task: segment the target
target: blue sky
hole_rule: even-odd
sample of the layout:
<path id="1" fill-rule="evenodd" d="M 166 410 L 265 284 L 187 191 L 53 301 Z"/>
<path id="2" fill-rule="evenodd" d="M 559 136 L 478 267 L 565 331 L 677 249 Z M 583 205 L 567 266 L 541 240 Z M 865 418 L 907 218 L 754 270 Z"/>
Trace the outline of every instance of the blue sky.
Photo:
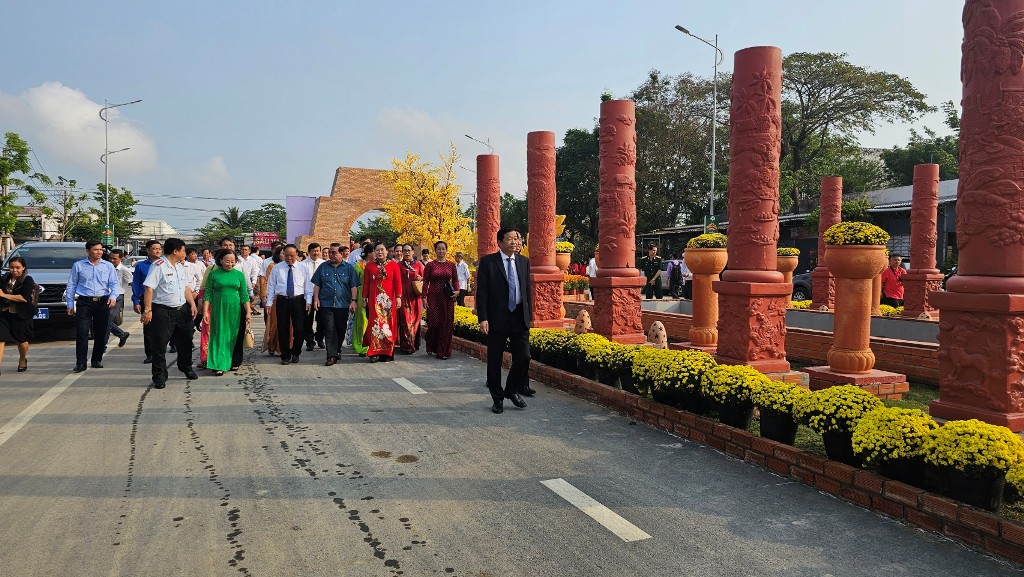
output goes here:
<path id="1" fill-rule="evenodd" d="M 110 112 L 110 149 L 132 148 L 110 157 L 110 182 L 131 188 L 141 200 L 140 217 L 164 219 L 186 234 L 228 205 L 248 209 L 292 195 L 327 195 L 337 166 L 389 168 L 391 159 L 411 151 L 432 160 L 453 141 L 469 169 L 486 149 L 462 135 L 490 140 L 502 162 L 502 189 L 521 196 L 525 190 L 525 142 L 527 131 L 552 130 L 560 137 L 569 128 L 593 126 L 602 90 L 624 97 L 653 70 L 711 75 L 713 49 L 672 29 L 677 23 L 710 40 L 717 32 L 728 72 L 735 51 L 749 46 L 773 44 L 788 52 L 846 52 L 852 63 L 905 76 L 934 104 L 960 99 L 959 70 L 962 2 L 951 0 L 879 0 L 679 1 L 357 2 L 345 1 L 265 2 L 261 1 L 95 2 L 0 0 L 6 26 L 0 45 L 6 61 L 0 81 L 0 131 L 16 131 L 29 141 L 47 175 L 76 178 L 85 189 L 102 180 L 103 124 L 96 115 L 106 98 L 114 104 L 141 98 L 144 102 Z M 864 146 L 885 147 L 904 144 L 911 125 L 885 126 L 861 139 Z M 913 125 L 944 129 L 938 113 Z M 476 187 L 473 173 L 460 174 L 468 198 Z"/>

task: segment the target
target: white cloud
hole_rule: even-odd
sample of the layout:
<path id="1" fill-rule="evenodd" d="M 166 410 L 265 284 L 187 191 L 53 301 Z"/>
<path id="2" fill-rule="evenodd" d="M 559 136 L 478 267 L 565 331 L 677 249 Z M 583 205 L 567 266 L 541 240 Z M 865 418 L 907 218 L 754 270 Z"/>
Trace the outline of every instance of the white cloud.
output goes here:
<path id="1" fill-rule="evenodd" d="M 94 102 L 81 91 L 56 82 L 48 82 L 17 95 L 0 93 L 0 124 L 11 126 L 43 157 L 53 158 L 60 163 L 87 170 L 96 170 L 104 150 L 104 124 L 98 114 L 104 104 Z M 152 169 L 157 165 L 157 149 L 154 139 L 140 126 L 123 117 L 122 108 L 107 110 L 109 149 L 117 150 L 127 147 L 131 149 L 110 157 L 112 167 L 116 165 L 119 177 L 136 175 Z"/>
<path id="2" fill-rule="evenodd" d="M 222 188 L 231 180 L 231 176 L 227 168 L 223 156 L 214 156 L 192 173 L 197 185 L 207 190 L 214 191 Z"/>

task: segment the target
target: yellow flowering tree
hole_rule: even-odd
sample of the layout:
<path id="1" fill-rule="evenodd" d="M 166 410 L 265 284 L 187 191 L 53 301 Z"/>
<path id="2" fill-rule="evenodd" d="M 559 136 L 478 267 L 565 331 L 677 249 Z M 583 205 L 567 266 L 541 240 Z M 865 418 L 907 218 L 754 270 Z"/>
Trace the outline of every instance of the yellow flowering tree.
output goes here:
<path id="1" fill-rule="evenodd" d="M 399 233 L 398 242 L 431 249 L 436 241 L 443 240 L 448 244 L 450 255 L 459 250 L 470 260 L 476 258 L 476 240 L 474 232 L 470 228 L 470 220 L 462 215 L 458 201 L 461 185 L 457 184 L 455 168 L 460 160 L 455 147 L 452 144 L 448 153 L 439 155 L 440 164 L 436 165 L 422 160 L 418 155 L 408 152 L 404 160 L 392 159 L 392 169 L 383 173 L 380 178 L 392 188 L 395 197 L 383 206 L 393 228 Z"/>

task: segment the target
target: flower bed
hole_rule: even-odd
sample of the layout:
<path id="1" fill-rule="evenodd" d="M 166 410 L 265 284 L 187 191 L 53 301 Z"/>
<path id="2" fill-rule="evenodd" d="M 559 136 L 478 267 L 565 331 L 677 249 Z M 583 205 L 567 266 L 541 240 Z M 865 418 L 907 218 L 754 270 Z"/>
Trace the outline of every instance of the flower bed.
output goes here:
<path id="1" fill-rule="evenodd" d="M 792 247 L 777 247 L 777 256 L 798 256 L 801 254 L 799 249 Z"/>
<path id="2" fill-rule="evenodd" d="M 878 226 L 863 222 L 841 222 L 831 226 L 824 234 L 823 237 L 826 244 L 835 246 L 846 245 L 886 245 L 890 239 L 890 235 Z"/>
<path id="3" fill-rule="evenodd" d="M 693 238 L 688 241 L 686 248 L 727 248 L 727 236 L 720 233 L 706 233 Z"/>
<path id="4" fill-rule="evenodd" d="M 813 300 L 803 300 L 801 301 L 792 301 L 789 308 L 804 310 L 809 310 Z"/>

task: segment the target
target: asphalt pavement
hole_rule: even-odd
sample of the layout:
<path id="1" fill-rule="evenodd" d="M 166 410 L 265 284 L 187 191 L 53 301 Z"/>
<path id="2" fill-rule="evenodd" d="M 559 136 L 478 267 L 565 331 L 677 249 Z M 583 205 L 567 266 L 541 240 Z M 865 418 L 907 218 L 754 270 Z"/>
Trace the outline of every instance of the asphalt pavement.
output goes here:
<path id="1" fill-rule="evenodd" d="M 215 377 L 205 370 L 191 383 L 173 369 L 166 390 L 150 389 L 149 366 L 142 364 L 141 330 L 135 323 L 128 346 L 108 352 L 104 367 L 73 375 L 74 341 L 56 340 L 32 344 L 28 373 L 16 373 L 17 352 L 9 347 L 0 373 L 0 576 L 244 575 L 251 576 L 698 576 L 914 576 L 981 577 L 1019 574 L 1018 568 L 922 530 L 911 528 L 706 448 L 632 422 L 628 418 L 534 382 L 537 393 L 522 411 L 507 403 L 503 415 L 491 414 L 483 363 L 458 353 L 446 362 L 418 354 L 375 365 L 348 353 L 335 367 L 324 367 L 325 351 L 304 352 L 298 365 L 281 366 L 276 357 L 250 350 L 240 371 Z"/>

